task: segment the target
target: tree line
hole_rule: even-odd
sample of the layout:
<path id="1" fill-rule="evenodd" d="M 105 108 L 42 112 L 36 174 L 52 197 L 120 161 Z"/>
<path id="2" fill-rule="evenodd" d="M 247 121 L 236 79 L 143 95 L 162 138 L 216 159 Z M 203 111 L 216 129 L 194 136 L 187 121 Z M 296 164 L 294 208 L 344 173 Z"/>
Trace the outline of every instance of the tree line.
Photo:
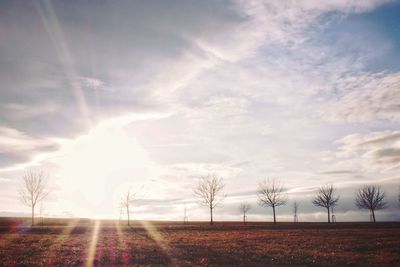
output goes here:
<path id="1" fill-rule="evenodd" d="M 205 206 L 209 209 L 210 219 L 210 225 L 214 224 L 213 215 L 215 208 L 222 204 L 227 195 L 223 192 L 225 186 L 223 178 L 213 175 L 209 175 L 199 179 L 198 183 L 193 189 L 193 193 L 199 204 Z M 20 189 L 20 198 L 22 203 L 31 208 L 31 219 L 32 227 L 35 223 L 35 208 L 49 193 L 48 189 L 45 182 L 46 176 L 43 171 L 37 171 L 29 170 L 22 176 L 23 182 Z M 288 195 L 283 185 L 279 180 L 273 179 L 261 181 L 258 185 L 257 194 L 258 204 L 263 207 L 272 208 L 273 220 L 276 225 L 276 209 L 280 206 L 286 205 L 288 200 Z M 356 208 L 369 210 L 371 218 L 376 223 L 376 211 L 386 208 L 388 203 L 385 200 L 385 193 L 379 185 L 364 185 L 357 190 L 354 201 Z M 333 208 L 337 206 L 340 198 L 333 184 L 319 186 L 311 203 L 317 207 L 325 208 L 327 212 L 327 220 L 329 224 L 335 219 L 331 215 Z M 127 224 L 130 225 L 130 218 L 131 206 L 136 201 L 142 198 L 141 190 L 134 192 L 128 190 L 121 198 L 120 207 L 126 210 L 127 216 Z M 243 215 L 243 223 L 247 222 L 247 214 L 252 206 L 246 202 L 241 202 L 239 208 Z M 299 202 L 295 201 L 293 206 L 294 222 L 298 221 Z M 399 189 L 398 201 L 400 207 L 400 191 Z"/>
<path id="2" fill-rule="evenodd" d="M 210 214 L 210 224 L 213 225 L 213 211 L 222 201 L 227 195 L 223 193 L 224 183 L 222 178 L 211 175 L 200 179 L 198 184 L 194 189 L 194 194 L 197 198 L 199 203 L 209 208 Z M 282 183 L 279 180 L 274 179 L 270 180 L 265 180 L 259 183 L 257 193 L 258 204 L 263 207 L 272 208 L 273 222 L 276 225 L 276 209 L 280 206 L 286 205 L 288 200 L 288 195 Z M 360 209 L 369 210 L 373 222 L 376 222 L 376 218 L 375 211 L 386 208 L 388 203 L 385 200 L 385 193 L 379 185 L 372 184 L 363 186 L 358 189 L 354 200 L 355 206 Z M 333 213 L 333 208 L 337 206 L 340 198 L 333 184 L 319 186 L 311 203 L 317 207 L 325 208 L 327 212 L 327 220 L 329 224 L 335 218 L 330 214 Z M 239 209 L 243 214 L 243 222 L 246 223 L 247 219 L 247 214 L 251 207 L 246 201 L 239 204 Z M 297 222 L 298 218 L 299 203 L 294 201 L 293 209 L 294 217 L 294 221 Z M 400 191 L 399 189 L 398 201 L 400 206 Z"/>

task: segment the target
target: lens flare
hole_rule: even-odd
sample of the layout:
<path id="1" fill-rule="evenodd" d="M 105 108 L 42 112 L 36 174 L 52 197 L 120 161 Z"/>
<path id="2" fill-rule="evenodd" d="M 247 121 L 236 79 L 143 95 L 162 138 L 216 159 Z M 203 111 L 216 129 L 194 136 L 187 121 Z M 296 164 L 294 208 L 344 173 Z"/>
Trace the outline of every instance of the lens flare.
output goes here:
<path id="1" fill-rule="evenodd" d="M 99 232 L 101 225 L 101 221 L 97 220 L 96 220 L 94 224 L 91 242 L 90 245 L 87 258 L 87 262 L 86 266 L 89 267 L 90 267 L 94 266 L 94 262 L 96 254 L 96 249 L 98 238 Z"/>

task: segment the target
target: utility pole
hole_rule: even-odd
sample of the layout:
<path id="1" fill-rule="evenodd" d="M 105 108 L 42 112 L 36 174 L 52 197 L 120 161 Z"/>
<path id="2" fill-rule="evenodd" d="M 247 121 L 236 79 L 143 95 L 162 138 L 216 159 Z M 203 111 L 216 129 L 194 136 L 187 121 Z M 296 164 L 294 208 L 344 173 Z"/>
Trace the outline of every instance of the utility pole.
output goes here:
<path id="1" fill-rule="evenodd" d="M 299 204 L 296 202 L 295 201 L 293 206 L 294 216 L 294 223 L 297 223 L 298 221 L 298 212 Z"/>

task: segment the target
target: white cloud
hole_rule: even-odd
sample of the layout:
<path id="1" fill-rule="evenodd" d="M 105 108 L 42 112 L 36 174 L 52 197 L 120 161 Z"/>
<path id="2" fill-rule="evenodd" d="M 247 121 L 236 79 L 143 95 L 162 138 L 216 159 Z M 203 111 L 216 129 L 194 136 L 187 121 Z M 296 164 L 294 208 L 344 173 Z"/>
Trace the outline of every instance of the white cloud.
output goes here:
<path id="1" fill-rule="evenodd" d="M 54 148 L 55 144 L 52 140 L 40 138 L 33 137 L 28 135 L 28 134 L 13 128 L 2 126 L 0 129 L 0 153 L 18 153 L 32 151 L 36 152 L 45 149 L 49 149 Z"/>
<path id="2" fill-rule="evenodd" d="M 57 104 L 49 102 L 50 101 L 45 101 L 45 102 L 33 105 L 28 106 L 23 104 L 11 103 L 4 105 L 4 112 L 7 112 L 8 116 L 15 120 L 32 120 L 38 117 L 43 116 L 52 116 L 59 112 L 61 108 Z"/>
<path id="3" fill-rule="evenodd" d="M 10 179 L 6 178 L 0 177 L 0 184 L 5 183 L 7 183 L 11 181 Z"/>
<path id="4" fill-rule="evenodd" d="M 104 84 L 104 82 L 98 79 L 89 77 L 81 77 L 80 79 L 83 85 L 84 86 L 93 89 L 97 89 L 101 88 Z"/>
<path id="5" fill-rule="evenodd" d="M 282 178 L 291 188 L 305 189 L 320 183 L 354 181 L 360 173 L 352 171 L 362 165 L 369 180 L 372 166 L 388 171 L 396 166 L 398 155 L 397 133 L 378 132 L 374 134 L 349 135 L 339 141 L 341 148 L 336 159 L 330 141 L 357 130 L 342 127 L 341 122 L 369 122 L 373 120 L 398 121 L 398 92 L 399 74 L 363 72 L 365 58 L 351 54 L 338 55 L 331 44 L 318 44 L 318 31 L 337 18 L 323 18 L 326 13 L 337 13 L 342 16 L 371 10 L 386 1 L 237 1 L 228 6 L 219 2 L 197 2 L 191 6 L 181 3 L 188 12 L 181 12 L 181 6 L 166 7 L 163 2 L 148 8 L 147 2 L 138 4 L 127 17 L 125 11 L 130 9 L 123 3 L 111 11 L 100 4 L 96 9 L 79 11 L 88 14 L 90 24 L 80 28 L 79 14 L 72 24 L 68 19 L 71 14 L 60 15 L 60 29 L 50 29 L 55 43 L 64 43 L 59 54 L 67 73 L 49 72 L 47 68 L 59 69 L 63 65 L 52 61 L 58 54 L 47 54 L 51 47 L 43 45 L 42 40 L 49 36 L 38 34 L 41 38 L 33 38 L 32 49 L 50 63 L 41 69 L 49 75 L 39 75 L 31 70 L 26 72 L 45 78 L 38 85 L 55 90 L 40 91 L 9 90 L 3 99 L 27 99 L 24 103 L 6 103 L 6 119 L 21 126 L 1 129 L 0 148 L 22 152 L 28 147 L 38 153 L 48 140 L 32 134 L 38 128 L 50 131 L 50 126 L 59 129 L 58 137 L 70 137 L 61 141 L 63 148 L 49 157 L 34 160 L 44 166 L 51 165 L 58 179 L 69 188 L 68 197 L 73 196 L 76 206 L 86 203 L 84 209 L 113 211 L 114 207 L 98 205 L 108 186 L 130 179 L 133 174 L 141 181 L 156 182 L 154 197 L 161 199 L 170 195 L 177 195 L 183 199 L 191 199 L 190 187 L 198 176 L 215 173 L 226 179 L 228 190 L 253 190 L 259 180 L 270 176 Z M 94 90 L 82 90 L 89 120 L 93 123 L 90 129 L 73 124 L 82 120 L 82 113 L 78 112 L 71 85 Z M 78 183 L 84 191 L 90 191 L 86 200 L 83 191 L 76 195 L 72 192 Z M 141 175 L 138 164 L 157 170 Z M 130 115 L 161 111 L 161 115 L 139 117 Z M 11 41 L 20 36 L 30 36 L 27 31 L 21 34 L 8 33 Z M 18 72 L 13 79 L 17 88 L 28 88 L 25 83 L 17 84 Z M 178 212 L 174 203 L 172 209 L 162 208 L 160 212 Z M 89 190 L 95 183 L 102 189 L 94 193 Z M 37 105 L 43 99 L 50 99 L 50 105 Z M 56 14 L 66 12 L 55 4 Z M 323 119 L 341 123 L 329 125 Z M 76 84 L 67 81 L 68 74 Z"/>
<path id="6" fill-rule="evenodd" d="M 336 142 L 341 145 L 339 149 L 338 156 L 343 158 L 358 158 L 365 171 L 369 172 L 378 171 L 386 171 L 384 172 L 396 171 L 400 166 L 400 131 L 384 131 L 382 132 L 375 132 L 364 134 L 353 134 L 346 136 Z"/>
<path id="7" fill-rule="evenodd" d="M 379 120 L 400 121 L 400 73 L 394 73 L 390 74 L 375 74 L 353 75 L 342 79 L 339 88 L 342 92 L 340 97 L 336 100 L 331 102 L 328 108 L 324 111 L 322 116 L 331 121 L 360 122 L 366 122 Z"/>

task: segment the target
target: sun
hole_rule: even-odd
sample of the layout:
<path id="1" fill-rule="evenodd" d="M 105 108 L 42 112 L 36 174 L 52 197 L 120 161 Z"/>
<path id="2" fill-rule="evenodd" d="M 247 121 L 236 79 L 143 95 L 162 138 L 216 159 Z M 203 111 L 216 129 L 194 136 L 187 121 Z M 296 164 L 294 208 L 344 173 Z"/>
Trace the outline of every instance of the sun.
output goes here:
<path id="1" fill-rule="evenodd" d="M 119 125 L 109 124 L 102 124 L 92 129 L 88 134 L 80 136 L 80 137 L 72 141 L 65 142 L 58 157 L 55 161 L 59 169 L 58 173 L 60 190 L 63 194 L 64 201 L 69 203 L 69 208 L 74 214 L 91 217 L 108 216 L 115 214 L 115 210 L 119 197 L 118 195 L 121 191 L 121 187 L 134 186 L 138 187 L 144 185 L 150 177 L 154 176 L 157 167 L 149 158 L 148 154 L 138 142 L 135 138 L 129 135 L 124 128 Z"/>

